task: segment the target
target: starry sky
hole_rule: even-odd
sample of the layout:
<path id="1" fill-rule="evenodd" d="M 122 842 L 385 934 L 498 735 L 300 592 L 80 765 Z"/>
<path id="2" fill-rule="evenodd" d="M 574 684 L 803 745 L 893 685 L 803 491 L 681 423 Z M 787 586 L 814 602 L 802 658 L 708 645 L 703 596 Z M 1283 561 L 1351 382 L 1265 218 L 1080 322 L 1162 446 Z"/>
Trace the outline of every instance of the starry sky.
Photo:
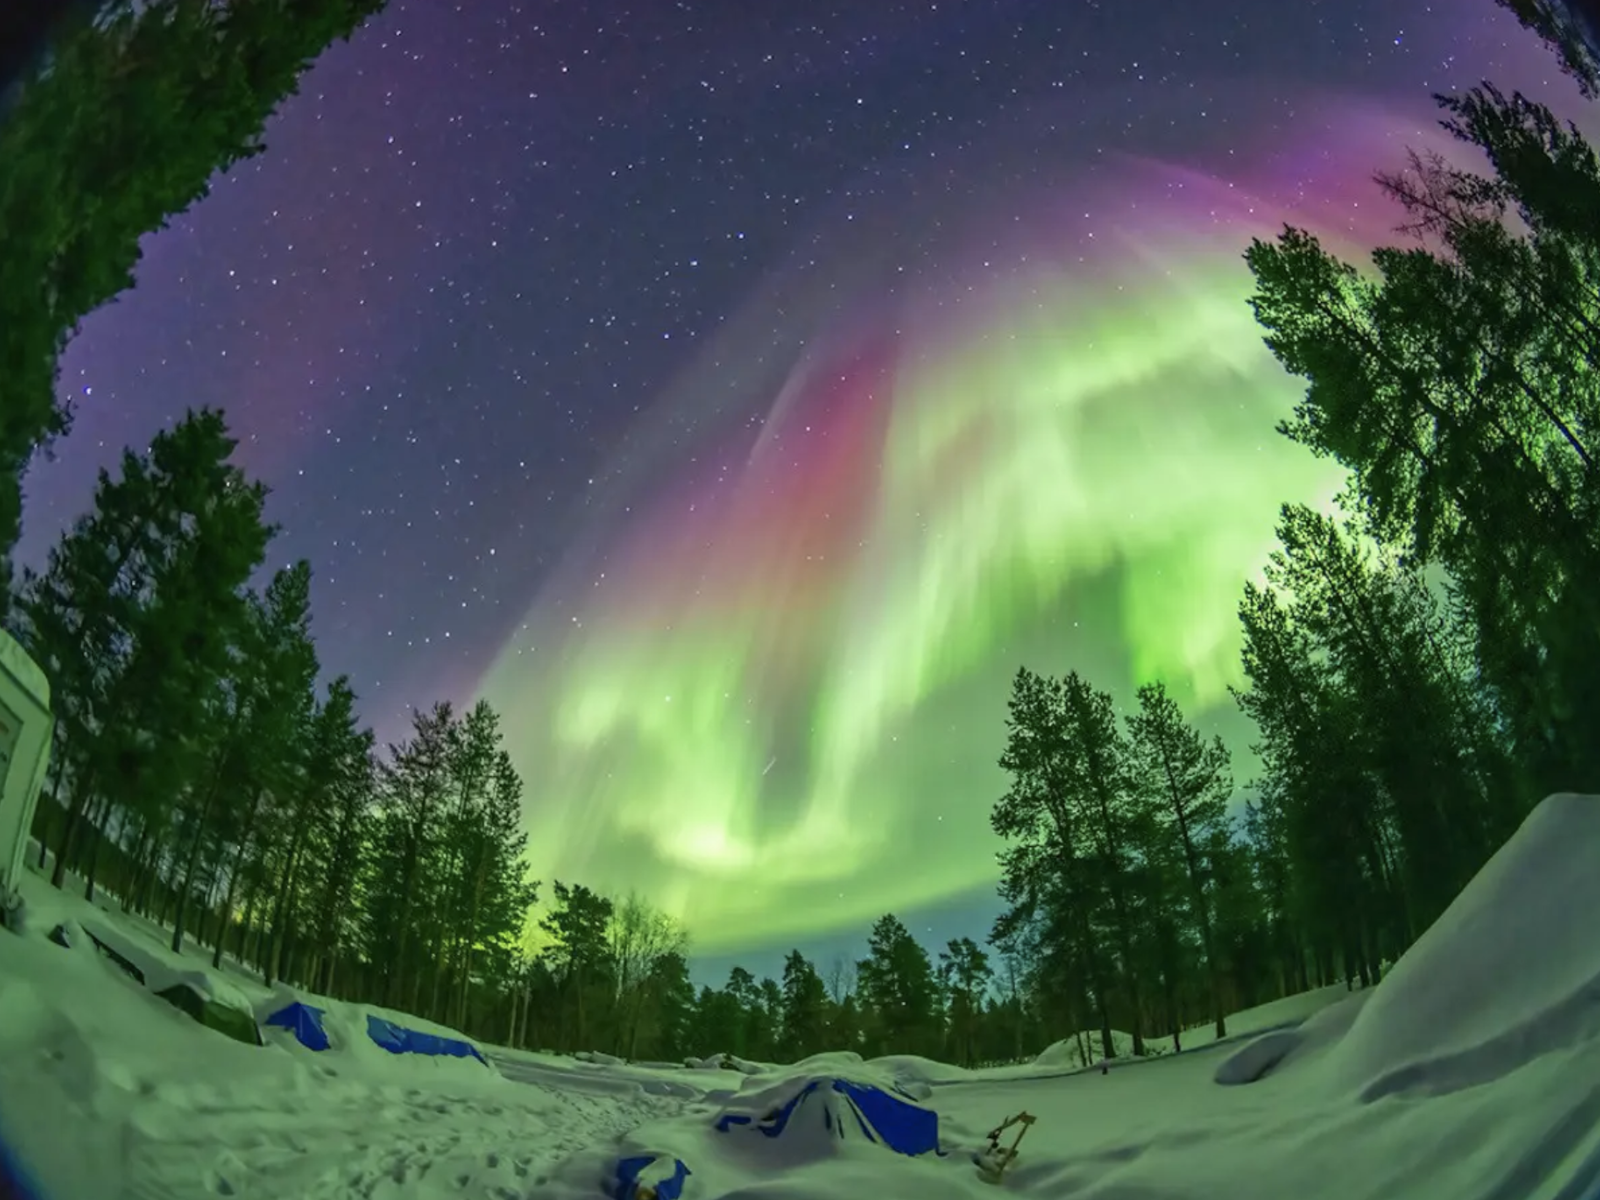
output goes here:
<path id="1" fill-rule="evenodd" d="M 1340 480 L 1271 432 L 1297 391 L 1262 347 L 1246 306 L 1245 244 L 1292 220 L 1357 258 L 1394 227 L 1369 175 L 1441 140 L 1428 95 L 1489 77 L 1565 103 L 1573 93 L 1544 51 L 1488 0 L 1081 0 L 687 1 L 641 3 L 394 0 L 384 14 L 321 59 L 267 130 L 268 151 L 218 181 L 211 196 L 147 242 L 136 289 L 88 320 L 63 359 L 61 385 L 79 407 L 75 431 L 30 476 L 22 559 L 34 562 L 90 497 L 94 471 L 194 405 L 222 405 L 241 440 L 240 461 L 273 488 L 274 560 L 314 563 L 316 629 L 326 671 L 349 674 L 381 739 L 402 737 L 409 706 L 486 696 L 500 709 L 526 788 L 532 864 L 542 876 L 643 893 L 688 922 L 704 973 L 739 958 L 768 971 L 791 943 L 824 958 L 892 909 L 930 942 L 988 931 L 998 846 L 988 829 L 1010 677 L 1018 666 L 1081 671 L 1118 694 L 1158 676 L 1249 762 L 1226 686 L 1237 680 L 1236 595 L 1266 555 L 1279 502 L 1326 502 Z"/>

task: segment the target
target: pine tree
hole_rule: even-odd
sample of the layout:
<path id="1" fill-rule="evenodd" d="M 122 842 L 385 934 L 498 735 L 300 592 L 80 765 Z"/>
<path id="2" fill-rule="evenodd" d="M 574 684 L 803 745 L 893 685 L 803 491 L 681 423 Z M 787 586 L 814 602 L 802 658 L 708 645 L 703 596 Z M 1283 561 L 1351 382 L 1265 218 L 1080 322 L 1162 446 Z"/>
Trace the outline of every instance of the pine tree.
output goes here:
<path id="1" fill-rule="evenodd" d="M 987 954 L 968 937 L 950 940 L 939 956 L 940 975 L 949 997 L 948 1011 L 950 1047 L 953 1053 L 952 1061 L 961 1066 L 974 1066 L 983 1012 L 983 1000 L 992 977 Z"/>
<path id="2" fill-rule="evenodd" d="M 684 953 L 670 950 L 654 962 L 649 982 L 655 1018 L 655 1035 L 651 1058 L 670 1062 L 681 1061 L 695 1048 L 692 1043 L 695 994 Z"/>
<path id="3" fill-rule="evenodd" d="M 339 963 L 355 949 L 358 930 L 357 899 L 361 876 L 370 859 L 369 844 L 376 784 L 372 731 L 361 727 L 355 709 L 356 697 L 347 676 L 338 676 L 328 684 L 324 698 L 302 728 L 305 745 L 298 756 L 304 761 L 304 777 L 278 784 L 280 794 L 305 796 L 308 823 L 297 878 L 300 893 L 290 901 L 299 914 L 297 923 L 306 940 L 311 964 L 306 976 L 324 990 L 332 991 Z"/>
<path id="4" fill-rule="evenodd" d="M 77 524 L 52 555 L 46 574 L 28 579 L 22 605 L 25 626 L 48 664 L 64 667 L 56 685 L 72 794 L 60 834 L 52 882 L 61 887 L 83 826 L 89 829 L 86 872 L 91 897 L 102 839 L 161 816 L 150 809 L 168 797 L 205 796 L 200 777 L 227 685 L 234 647 L 249 620 L 243 585 L 262 559 L 273 531 L 261 518 L 266 489 L 247 480 L 229 460 L 235 445 L 219 412 L 202 409 L 155 437 L 146 455 L 125 454 L 121 481 L 101 475 L 94 514 Z M 72 632 L 79 634 L 78 661 L 64 639 Z M 192 818 L 203 829 L 202 802 Z"/>
<path id="5" fill-rule="evenodd" d="M 449 703 L 439 702 L 429 710 L 413 712 L 411 737 L 389 748 L 388 758 L 380 767 L 373 853 L 369 862 L 369 888 L 364 934 L 367 951 L 385 978 L 384 1004 L 401 1008 L 415 1005 L 431 966 L 425 958 L 442 889 L 441 851 L 449 802 L 448 756 L 454 713 Z"/>
<path id="6" fill-rule="evenodd" d="M 1600 94 L 1600 28 L 1596 25 L 1592 11 L 1581 7 L 1585 0 L 1564 3 L 1560 0 L 1495 0 L 1499 5 L 1514 14 L 1524 27 L 1536 33 L 1560 58 L 1563 71 L 1576 82 L 1585 98 L 1593 99 Z"/>
<path id="7" fill-rule="evenodd" d="M 210 750 L 211 782 L 205 795 L 205 806 L 193 824 L 179 891 L 171 943 L 174 952 L 181 950 L 192 889 L 211 825 L 231 823 L 226 835 L 236 849 L 228 880 L 221 922 L 229 920 L 243 848 L 249 841 L 265 793 L 295 786 L 298 755 L 311 710 L 318 664 L 310 633 L 310 565 L 303 560 L 274 574 L 264 598 L 251 598 L 235 644 L 227 692 L 219 704 L 218 735 Z M 243 803 L 243 812 L 229 812 L 227 799 Z M 214 864 L 213 877 L 224 874 L 221 864 Z"/>
<path id="8" fill-rule="evenodd" d="M 856 965 L 862 1002 L 872 1021 L 871 1029 L 880 1053 L 894 1052 L 924 1054 L 937 1054 L 942 1035 L 937 1004 L 936 980 L 928 953 L 893 914 L 884 915 L 874 925 L 868 939 L 869 956 Z"/>
<path id="9" fill-rule="evenodd" d="M 150 571 L 145 552 L 149 536 L 148 516 L 157 503 L 148 461 L 125 450 L 118 478 L 100 471 L 90 513 L 78 519 L 50 552 L 44 573 L 27 572 L 20 595 L 18 633 L 52 682 L 52 706 L 56 716 L 53 795 L 66 811 L 57 835 L 52 883 L 61 887 L 85 812 L 96 793 L 100 743 L 107 725 L 116 717 L 108 706 L 112 684 L 126 664 L 132 618 L 147 599 Z"/>
<path id="10" fill-rule="evenodd" d="M 1336 956 L 1365 981 L 1370 979 L 1382 939 L 1407 944 L 1406 919 L 1395 903 L 1392 859 L 1381 816 L 1379 787 L 1365 764 L 1359 733 L 1360 697 L 1351 693 L 1317 655 L 1312 643 L 1273 592 L 1248 584 L 1240 611 L 1245 636 L 1244 669 L 1251 686 L 1237 696 L 1242 709 L 1256 722 L 1260 740 L 1255 746 L 1272 787 L 1272 802 L 1282 808 L 1284 841 L 1294 880 L 1293 901 L 1321 982 L 1331 981 Z"/>
<path id="11" fill-rule="evenodd" d="M 1199 930 L 1211 995 L 1212 1014 L 1218 1038 L 1226 1035 L 1221 980 L 1212 913 L 1211 870 L 1206 851 L 1225 838 L 1227 805 L 1233 789 L 1228 752 L 1219 738 L 1205 743 L 1161 683 L 1150 683 L 1138 689 L 1138 711 L 1128 718 L 1133 769 L 1156 817 L 1159 838 L 1167 844 L 1180 864 L 1186 897 Z"/>
<path id="12" fill-rule="evenodd" d="M 587 1049 L 590 1034 L 589 1015 L 593 1001 L 589 993 L 603 986 L 609 992 L 607 938 L 614 911 L 613 902 L 581 885 L 568 885 L 558 881 L 553 884 L 554 906 L 539 925 L 553 941 L 545 955 L 557 984 L 561 1005 L 559 1030 L 564 1045 Z"/>
<path id="13" fill-rule="evenodd" d="M 1031 958 L 1045 956 L 1074 962 L 1097 1017 L 1105 1056 L 1113 1056 L 1110 1009 L 1114 970 L 1102 923 L 1096 919 L 1105 901 L 1075 784 L 1077 759 L 1065 720 L 1062 684 L 1021 668 L 1014 681 L 1007 725 L 1007 744 L 998 764 L 1013 777 L 1010 789 L 995 805 L 991 820 L 995 832 L 1010 843 L 1002 853 L 1002 896 L 1011 907 L 997 922 L 990 941 Z"/>
<path id="14" fill-rule="evenodd" d="M 782 1007 L 778 1045 L 782 1057 L 787 1061 L 797 1061 L 823 1050 L 827 1034 L 828 998 L 826 988 L 814 965 L 797 950 L 792 950 L 786 958 L 782 975 Z"/>

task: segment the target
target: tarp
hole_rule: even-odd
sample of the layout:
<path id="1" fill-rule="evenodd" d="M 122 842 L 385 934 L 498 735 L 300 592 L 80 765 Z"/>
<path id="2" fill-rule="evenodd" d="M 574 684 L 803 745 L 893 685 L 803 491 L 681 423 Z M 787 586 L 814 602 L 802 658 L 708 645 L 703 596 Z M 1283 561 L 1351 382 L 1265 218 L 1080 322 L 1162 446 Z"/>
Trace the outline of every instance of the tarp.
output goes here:
<path id="1" fill-rule="evenodd" d="M 313 1051 L 324 1051 L 329 1049 L 331 1043 L 322 1024 L 323 1010 L 294 1000 L 267 1017 L 264 1024 L 289 1030 L 300 1044 Z"/>
<path id="2" fill-rule="evenodd" d="M 410 1053 L 433 1056 L 470 1057 L 488 1065 L 476 1047 L 463 1040 L 443 1037 L 405 1028 L 383 1019 L 369 1014 L 367 1024 L 369 1036 L 374 1043 L 394 1054 Z"/>
<path id="3" fill-rule="evenodd" d="M 898 1153 L 911 1156 L 938 1151 L 937 1114 L 880 1088 L 840 1078 L 828 1080 L 813 1080 L 781 1106 L 758 1120 L 739 1114 L 726 1114 L 717 1121 L 716 1128 L 723 1133 L 737 1125 L 750 1125 L 770 1138 L 782 1135 L 792 1116 L 806 1102 L 826 1099 L 820 1092 L 825 1086 L 843 1099 L 836 1116 L 834 1105 L 824 1110 L 824 1124 L 831 1132 L 835 1121 L 843 1122 L 849 1117 L 868 1140 L 877 1142 Z"/>
<path id="4" fill-rule="evenodd" d="M 621 1159 L 616 1165 L 613 1184 L 606 1190 L 613 1200 L 638 1200 L 642 1188 L 650 1187 L 656 1200 L 680 1200 L 687 1177 L 692 1173 L 681 1160 L 653 1155 L 643 1155 Z"/>

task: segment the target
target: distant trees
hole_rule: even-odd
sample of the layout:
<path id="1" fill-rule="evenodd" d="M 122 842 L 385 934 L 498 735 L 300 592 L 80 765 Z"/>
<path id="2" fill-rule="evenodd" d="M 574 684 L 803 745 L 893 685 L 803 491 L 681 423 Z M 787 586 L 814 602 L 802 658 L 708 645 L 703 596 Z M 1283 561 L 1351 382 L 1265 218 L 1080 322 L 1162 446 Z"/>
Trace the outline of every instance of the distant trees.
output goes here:
<path id="1" fill-rule="evenodd" d="M 928 953 L 896 917 L 887 914 L 874 924 L 868 939 L 869 956 L 858 963 L 857 973 L 860 1001 L 867 1016 L 865 1043 L 870 1053 L 900 1052 L 933 1056 L 942 1050 L 943 1015 L 940 992 Z"/>
<path id="2" fill-rule="evenodd" d="M 950 940 L 945 950 L 939 953 L 939 985 L 946 999 L 946 1039 L 945 1058 L 956 1065 L 971 1066 L 978 1061 L 988 998 L 993 977 L 987 953 L 968 937 Z"/>
<path id="3" fill-rule="evenodd" d="M 781 986 L 782 994 L 781 1018 L 778 1047 L 783 1056 L 796 1061 L 833 1047 L 829 1045 L 829 997 L 823 980 L 812 963 L 795 950 L 790 952 L 785 961 Z"/>

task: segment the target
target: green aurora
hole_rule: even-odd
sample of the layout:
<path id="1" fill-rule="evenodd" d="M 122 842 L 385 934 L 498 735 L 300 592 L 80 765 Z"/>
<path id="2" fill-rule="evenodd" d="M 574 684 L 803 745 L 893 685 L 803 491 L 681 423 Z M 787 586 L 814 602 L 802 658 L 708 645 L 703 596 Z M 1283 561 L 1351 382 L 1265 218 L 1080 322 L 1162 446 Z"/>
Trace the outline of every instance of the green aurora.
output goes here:
<path id="1" fill-rule="evenodd" d="M 511 748 L 528 784 L 532 867 L 614 893 L 635 889 L 685 920 L 700 952 L 731 952 L 853 927 L 981 888 L 998 878 L 988 810 L 1005 785 L 997 766 L 1010 681 L 1018 666 L 1079 671 L 1124 697 L 1139 680 L 1161 677 L 1205 727 L 1225 732 L 1244 768 L 1247 741 L 1226 689 L 1239 681 L 1236 599 L 1270 552 L 1282 502 L 1330 503 L 1341 477 L 1273 431 L 1300 391 L 1271 358 L 1251 315 L 1242 249 L 1290 221 L 1323 231 L 1341 252 L 1384 238 L 1394 221 L 1355 207 L 1376 195 L 1361 169 L 1343 171 L 1344 189 L 1320 186 L 1315 210 L 1295 205 L 1308 176 L 1277 163 L 1284 186 L 1251 188 L 1172 166 L 1127 160 L 1113 185 L 1035 204 L 1004 241 L 976 239 L 910 284 L 876 286 L 859 261 L 773 284 L 672 389 L 597 491 L 596 515 L 562 582 L 541 596 L 482 688 L 508 719 Z M 792 349 L 776 372 L 770 338 L 759 353 L 740 344 L 786 323 Z M 1368 114 L 1372 134 L 1349 152 L 1371 164 L 1393 127 Z M 673 467 L 628 470 L 642 447 Z M 864 301 L 844 310 L 829 300 L 847 290 Z"/>

